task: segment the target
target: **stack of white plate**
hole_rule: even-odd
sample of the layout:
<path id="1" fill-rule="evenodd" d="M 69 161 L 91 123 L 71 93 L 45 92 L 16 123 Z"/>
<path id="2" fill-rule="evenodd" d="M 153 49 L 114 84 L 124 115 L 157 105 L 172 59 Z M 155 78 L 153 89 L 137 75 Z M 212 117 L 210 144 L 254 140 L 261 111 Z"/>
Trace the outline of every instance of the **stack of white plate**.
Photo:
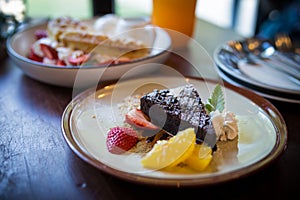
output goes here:
<path id="1" fill-rule="evenodd" d="M 300 103 L 300 81 L 298 84 L 291 80 L 289 76 L 277 70 L 264 65 L 252 65 L 232 57 L 231 53 L 223 49 L 228 49 L 227 44 L 223 44 L 215 49 L 214 54 L 214 59 L 216 63 L 218 72 L 222 79 L 232 84 L 237 86 L 246 88 L 251 90 L 267 98 L 282 101 L 294 103 Z"/>

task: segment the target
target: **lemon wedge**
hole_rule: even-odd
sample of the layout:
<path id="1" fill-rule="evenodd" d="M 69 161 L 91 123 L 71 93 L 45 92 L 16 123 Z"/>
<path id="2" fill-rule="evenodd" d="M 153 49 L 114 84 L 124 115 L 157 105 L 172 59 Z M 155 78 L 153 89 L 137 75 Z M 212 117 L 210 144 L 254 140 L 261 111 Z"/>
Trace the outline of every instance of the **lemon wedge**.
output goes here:
<path id="1" fill-rule="evenodd" d="M 212 149 L 208 146 L 204 144 L 196 144 L 193 153 L 183 162 L 185 163 L 191 168 L 198 171 L 202 171 L 207 168 L 207 167 L 210 163 L 212 159 Z"/>
<path id="2" fill-rule="evenodd" d="M 142 158 L 141 163 L 144 167 L 149 168 L 156 170 L 163 169 L 163 168 L 175 166 L 180 163 L 184 161 L 192 155 L 194 151 L 196 136 L 193 128 L 188 128 L 184 130 L 179 132 L 174 136 L 168 140 L 161 140 L 157 141 L 151 150 Z"/>

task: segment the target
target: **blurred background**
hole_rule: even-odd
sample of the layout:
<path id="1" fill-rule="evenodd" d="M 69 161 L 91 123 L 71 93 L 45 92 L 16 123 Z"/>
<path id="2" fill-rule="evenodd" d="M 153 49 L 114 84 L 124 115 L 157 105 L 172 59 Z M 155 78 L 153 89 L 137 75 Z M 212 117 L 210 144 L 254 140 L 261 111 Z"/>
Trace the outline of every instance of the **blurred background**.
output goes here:
<path id="1" fill-rule="evenodd" d="M 254 33 L 255 24 L 258 6 L 258 0 L 238 0 L 240 1 L 232 0 L 198 0 L 196 12 L 197 17 L 208 21 L 219 26 L 231 28 L 235 28 L 239 32 L 244 35 L 253 35 Z M 93 16 L 93 2 L 90 0 L 77 0 L 75 5 L 72 0 L 27 0 L 26 3 L 28 16 L 36 17 L 41 16 L 54 16 L 69 15 L 81 18 L 89 18 Z M 152 0 L 114 0 L 114 12 L 118 15 L 125 17 L 146 16 L 150 15 L 152 8 Z"/>
<path id="2" fill-rule="evenodd" d="M 300 0 L 198 0 L 197 4 L 196 13 L 197 17 L 204 20 L 221 27 L 233 29 L 242 36 L 249 37 L 259 34 L 266 37 L 270 37 L 277 31 L 283 31 L 299 36 L 300 22 Z M 152 0 L 76 0 L 76 4 L 74 0 L 23 0 L 26 6 L 26 16 L 34 18 L 37 17 L 53 17 L 66 15 L 83 19 L 112 12 L 120 16 L 125 17 L 150 16 L 152 8 Z M 0 10 L 3 11 L 6 3 L 21 0 L 0 0 Z M 12 9 L 16 10 L 16 6 Z"/>

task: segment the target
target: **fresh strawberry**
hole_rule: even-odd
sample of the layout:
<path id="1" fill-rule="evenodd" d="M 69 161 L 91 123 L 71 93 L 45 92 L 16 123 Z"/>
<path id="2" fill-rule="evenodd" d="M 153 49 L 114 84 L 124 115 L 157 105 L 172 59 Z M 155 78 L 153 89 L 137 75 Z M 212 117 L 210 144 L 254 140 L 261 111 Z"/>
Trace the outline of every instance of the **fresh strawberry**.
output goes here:
<path id="1" fill-rule="evenodd" d="M 42 43 L 40 43 L 40 46 L 41 50 L 48 59 L 54 60 L 58 58 L 58 55 L 56 50 L 50 46 L 46 44 Z"/>
<path id="2" fill-rule="evenodd" d="M 156 130 L 159 128 L 153 124 L 148 120 L 147 119 L 141 110 L 137 109 L 134 109 L 130 111 L 125 115 L 125 120 L 126 122 L 139 128 L 151 130 Z"/>
<path id="3" fill-rule="evenodd" d="M 77 66 L 82 64 L 88 60 L 89 59 L 89 55 L 88 54 L 84 54 L 76 57 L 70 56 L 68 60 L 70 63 L 71 64 Z"/>
<path id="4" fill-rule="evenodd" d="M 36 30 L 34 34 L 37 40 L 42 39 L 40 38 L 45 38 L 49 35 L 47 35 L 47 31 L 45 30 L 39 29 L 37 30 Z"/>
<path id="5" fill-rule="evenodd" d="M 115 127 L 110 129 L 107 135 L 106 144 L 109 152 L 116 154 L 120 154 L 125 152 L 132 148 L 138 141 L 138 137 L 136 131 L 135 132 L 132 128 L 126 127 Z"/>
<path id="6" fill-rule="evenodd" d="M 28 58 L 34 61 L 41 62 L 43 61 L 43 57 L 41 57 L 34 53 L 33 49 L 31 48 L 29 53 Z"/>
<path id="7" fill-rule="evenodd" d="M 61 59 L 57 60 L 56 65 L 61 66 L 66 66 L 66 62 L 65 64 L 64 60 L 59 60 Z"/>

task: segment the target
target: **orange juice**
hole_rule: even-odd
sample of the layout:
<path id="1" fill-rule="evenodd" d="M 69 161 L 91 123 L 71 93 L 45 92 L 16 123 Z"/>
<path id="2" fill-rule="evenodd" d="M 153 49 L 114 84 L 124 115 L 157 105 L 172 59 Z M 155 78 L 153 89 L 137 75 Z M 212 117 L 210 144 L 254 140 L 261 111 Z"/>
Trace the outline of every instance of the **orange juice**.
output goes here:
<path id="1" fill-rule="evenodd" d="M 195 19 L 195 9 L 197 0 L 153 0 L 152 20 L 151 18 L 151 20 L 152 24 L 165 28 L 180 32 L 190 37 L 193 35 Z"/>

